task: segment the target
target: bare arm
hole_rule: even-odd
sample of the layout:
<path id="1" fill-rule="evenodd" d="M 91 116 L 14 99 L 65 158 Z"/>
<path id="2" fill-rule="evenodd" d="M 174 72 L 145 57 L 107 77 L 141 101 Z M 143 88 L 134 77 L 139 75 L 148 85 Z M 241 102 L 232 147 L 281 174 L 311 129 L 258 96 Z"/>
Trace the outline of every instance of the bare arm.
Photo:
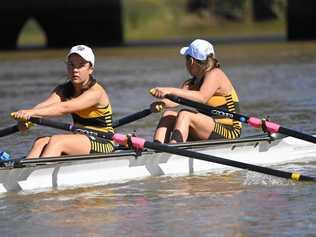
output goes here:
<path id="1" fill-rule="evenodd" d="M 151 104 L 151 107 L 154 108 L 157 106 L 155 105 L 163 105 L 164 108 L 176 108 L 179 104 L 174 102 L 167 99 L 162 98 L 162 99 L 155 101 Z M 189 88 L 187 84 L 183 83 L 180 88 L 184 90 L 189 90 Z M 155 88 L 154 88 L 150 90 L 150 94 L 154 96 L 155 96 Z M 162 112 L 158 110 L 157 111 L 154 111 L 155 109 L 152 109 L 154 112 Z"/>
<path id="2" fill-rule="evenodd" d="M 41 108 L 47 106 L 51 104 L 57 103 L 62 101 L 62 99 L 60 95 L 59 96 L 56 90 L 54 90 L 47 99 L 41 102 L 35 106 L 34 105 L 33 109 L 36 108 Z"/>
<path id="3" fill-rule="evenodd" d="M 62 101 L 62 97 L 59 89 L 56 87 L 46 100 L 43 101 L 33 107 L 33 109 L 43 108 L 52 104 L 58 103 Z M 27 123 L 23 122 L 23 119 L 20 121 L 18 121 L 20 131 L 25 132 L 31 125 Z M 23 111 L 29 111 L 27 110 L 21 110 L 19 111 L 12 114 L 14 114 L 14 118 L 19 119 L 17 118 L 27 118 L 22 116 L 26 113 Z M 19 115 L 17 114 L 20 113 Z"/>
<path id="4" fill-rule="evenodd" d="M 162 98 L 167 94 L 171 94 L 182 97 L 188 99 L 194 100 L 198 102 L 205 103 L 209 100 L 221 86 L 221 78 L 225 76 L 222 71 L 218 70 L 214 70 L 210 72 L 208 72 L 205 76 L 205 78 L 203 83 L 201 87 L 198 91 L 190 90 L 183 88 L 161 87 L 159 87 L 155 88 L 155 91 L 153 95 L 158 98 Z"/>
<path id="5" fill-rule="evenodd" d="M 41 103 L 37 108 L 37 106 L 32 109 L 26 110 L 21 110 L 17 112 L 15 117 L 18 119 L 21 118 L 28 119 L 33 116 L 42 117 L 53 117 L 60 116 L 77 111 L 85 109 L 98 104 L 102 97 L 103 93 L 102 89 L 98 88 L 92 88 L 79 96 L 73 99 L 67 101 L 63 101 L 52 103 L 53 104 L 47 103 L 45 106 L 45 103 Z M 109 103 L 107 96 L 105 100 L 106 105 Z"/>

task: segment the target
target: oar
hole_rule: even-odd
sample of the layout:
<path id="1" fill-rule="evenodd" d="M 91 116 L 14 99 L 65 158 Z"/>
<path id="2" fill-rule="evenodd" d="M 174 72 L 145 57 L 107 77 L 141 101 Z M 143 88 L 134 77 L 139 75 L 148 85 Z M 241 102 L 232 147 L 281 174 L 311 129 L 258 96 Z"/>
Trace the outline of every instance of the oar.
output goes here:
<path id="1" fill-rule="evenodd" d="M 35 124 L 49 127 L 63 130 L 72 132 L 83 133 L 89 135 L 97 136 L 106 139 L 111 139 L 113 134 L 114 133 L 107 133 L 101 132 L 91 129 L 86 128 L 82 126 L 66 123 L 55 121 L 50 120 L 48 119 L 36 117 L 32 117 L 28 120 L 31 122 Z"/>
<path id="2" fill-rule="evenodd" d="M 124 117 L 116 120 L 113 123 L 113 128 L 119 127 L 129 123 L 133 122 L 137 120 L 145 117 L 151 114 L 152 112 L 149 108 Z"/>
<path id="3" fill-rule="evenodd" d="M 128 115 L 122 118 L 113 121 L 113 127 L 116 128 L 135 121 L 145 117 L 151 114 L 153 112 L 148 108 L 130 115 Z M 14 125 L 0 130 L 0 137 L 2 137 L 13 134 L 19 131 L 19 127 L 18 125 Z"/>
<path id="4" fill-rule="evenodd" d="M 221 116 L 242 122 L 247 124 L 255 128 L 263 128 L 267 131 L 271 133 L 279 133 L 283 134 L 303 140 L 316 144 L 316 137 L 308 134 L 293 130 L 293 129 L 286 128 L 276 123 L 269 121 L 263 121 L 261 119 L 254 117 L 248 117 L 248 116 L 230 112 L 226 110 L 220 109 L 204 104 L 194 101 L 177 96 L 170 94 L 168 94 L 164 97 L 176 103 L 196 108 L 202 113 L 209 116 Z"/>
<path id="5" fill-rule="evenodd" d="M 211 162 L 234 167 L 244 169 L 278 177 L 283 178 L 290 179 L 296 181 L 316 181 L 316 177 L 312 177 L 303 175 L 297 172 L 293 172 L 293 173 L 269 168 L 241 162 L 227 159 L 215 156 L 205 154 L 188 150 L 181 149 L 167 145 L 154 142 L 150 142 L 138 137 L 130 137 L 131 142 L 133 146 L 136 150 L 142 150 L 145 148 L 156 150 L 173 154 L 192 158 L 205 161 Z M 117 143 L 123 145 L 127 145 L 128 138 L 126 135 L 118 134 L 114 134 L 112 139 Z"/>
<path id="6" fill-rule="evenodd" d="M 14 125 L 9 127 L 8 127 L 0 130 L 0 137 L 2 137 L 15 133 L 19 131 L 19 127 L 18 125 Z"/>
<path id="7" fill-rule="evenodd" d="M 197 159 L 211 162 L 234 167 L 244 169 L 278 177 L 289 179 L 296 181 L 316 181 L 315 177 L 306 176 L 296 172 L 291 173 L 291 172 L 282 171 L 250 164 L 209 155 L 188 150 L 185 150 L 167 145 L 153 142 L 145 141 L 147 140 L 137 137 L 131 137 L 129 138 L 125 135 L 119 134 L 105 133 L 77 126 L 70 124 L 53 121 L 41 118 L 32 117 L 30 120 L 33 123 L 54 128 L 75 132 L 80 132 L 85 134 L 89 134 L 106 139 L 110 139 L 114 140 L 117 144 L 125 145 L 131 143 L 134 149 L 139 150 L 144 150 L 144 148 L 147 148 L 160 151 L 178 155 Z"/>
<path id="8" fill-rule="evenodd" d="M 63 130 L 72 132 L 83 133 L 88 135 L 97 136 L 106 139 L 112 139 L 113 133 L 105 133 L 90 129 L 84 127 L 71 124 L 54 121 L 47 119 L 35 117 L 31 117 L 28 121 L 32 122 L 34 124 L 45 126 L 49 127 Z M 18 163 L 22 160 L 26 158 L 24 157 L 20 158 L 0 161 L 0 165 L 10 163 Z"/>

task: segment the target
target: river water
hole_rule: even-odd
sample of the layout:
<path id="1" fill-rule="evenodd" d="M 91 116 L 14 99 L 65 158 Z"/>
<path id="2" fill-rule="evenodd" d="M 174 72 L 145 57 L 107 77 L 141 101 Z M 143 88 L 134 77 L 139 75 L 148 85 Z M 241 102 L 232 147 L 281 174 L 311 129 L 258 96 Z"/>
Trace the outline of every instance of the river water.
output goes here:
<path id="1" fill-rule="evenodd" d="M 316 236 L 316 184 L 296 183 L 256 174 L 252 172 L 241 171 L 230 174 L 178 177 L 156 177 L 120 184 L 59 191 L 55 190 L 37 193 L 11 193 L 0 195 L 0 224 L 1 236 L 222 236 L 228 237 L 261 236 Z M 239 92 L 242 113 L 262 117 L 269 116 L 271 120 L 291 128 L 316 135 L 316 42 L 308 43 L 278 43 L 243 45 L 218 45 L 217 55 L 221 62 L 224 70 L 231 79 Z M 184 60 L 177 55 L 178 48 L 164 47 L 154 49 L 137 47 L 121 49 L 97 49 L 96 78 L 105 85 L 112 102 L 115 119 L 147 108 L 153 99 L 148 93 L 149 89 L 155 86 L 177 86 L 188 76 L 184 67 Z M 0 128 L 5 127 L 14 123 L 8 114 L 18 109 L 32 106 L 46 97 L 54 86 L 66 80 L 64 58 L 65 51 L 57 53 L 57 57 L 47 56 L 56 52 L 27 52 L 18 59 L 2 60 L 0 64 Z M 34 138 L 39 135 L 57 133 L 52 129 L 41 127 L 35 127 L 26 135 L 15 134 L 0 139 L 1 149 L 8 151 L 15 157 L 23 156 L 28 150 Z M 136 131 L 138 135 L 147 139 L 151 139 L 159 115 L 151 115 L 118 130 L 123 133 Z M 316 176 L 316 163 L 312 162 L 296 169 L 305 174 Z M 243 130 L 245 135 L 259 132 L 247 127 Z M 290 168 L 286 165 L 274 167 L 285 170 Z M 15 53 L 7 52 L 9 58 Z"/>

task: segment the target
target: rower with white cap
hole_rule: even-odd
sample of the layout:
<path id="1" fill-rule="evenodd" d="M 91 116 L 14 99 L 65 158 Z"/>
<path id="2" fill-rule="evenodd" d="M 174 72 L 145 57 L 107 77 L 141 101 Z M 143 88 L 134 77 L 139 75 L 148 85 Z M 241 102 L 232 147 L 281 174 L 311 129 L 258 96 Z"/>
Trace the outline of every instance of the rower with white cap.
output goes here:
<path id="1" fill-rule="evenodd" d="M 183 109 L 177 112 L 174 108 L 179 105 L 163 98 L 166 94 L 170 94 L 199 102 L 235 113 L 239 112 L 239 100 L 236 92 L 230 80 L 220 67 L 218 61 L 215 57 L 215 53 L 213 45 L 208 41 L 201 39 L 196 39 L 187 47 L 180 48 L 180 54 L 185 56 L 186 60 L 186 67 L 192 78 L 184 82 L 180 88 L 164 87 L 157 87 L 150 90 L 151 94 L 161 100 L 153 102 L 151 106 L 153 109 L 158 108 L 162 105 L 166 108 L 155 132 L 154 140 L 163 143 L 173 143 L 184 142 L 188 140 L 196 140 L 217 139 L 221 138 L 226 139 L 235 139 L 239 137 L 241 133 L 241 124 L 240 122 L 225 118 L 215 114 L 212 118 L 196 111 L 187 109 Z"/>
<path id="2" fill-rule="evenodd" d="M 30 109 L 22 109 L 12 114 L 13 117 L 19 121 L 21 128 L 25 130 L 25 122 L 31 117 L 55 117 L 69 114 L 73 117 L 74 124 L 83 126 L 88 128 L 107 133 L 114 133 L 112 125 L 112 111 L 109 98 L 105 90 L 92 76 L 95 66 L 95 56 L 91 48 L 85 45 L 77 45 L 72 47 L 67 55 L 67 63 L 68 81 L 56 87 L 47 99 Z M 27 158 L 50 157 L 56 157 L 64 154 L 71 155 L 80 155 L 92 153 L 108 153 L 114 150 L 113 142 L 109 140 L 101 139 L 83 134 L 76 133 L 74 134 L 58 134 L 50 136 L 44 136 L 36 139 L 30 152 Z"/>

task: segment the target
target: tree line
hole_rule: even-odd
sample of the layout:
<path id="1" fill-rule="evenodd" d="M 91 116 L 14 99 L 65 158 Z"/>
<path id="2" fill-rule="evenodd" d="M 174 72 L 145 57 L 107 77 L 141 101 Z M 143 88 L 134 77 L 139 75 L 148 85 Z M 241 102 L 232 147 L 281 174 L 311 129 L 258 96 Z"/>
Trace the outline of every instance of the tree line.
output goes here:
<path id="1" fill-rule="evenodd" d="M 214 16 L 222 18 L 228 20 L 236 21 L 240 21 L 244 20 L 246 16 L 250 13 L 254 21 L 263 21 L 274 20 L 280 18 L 285 17 L 286 3 L 288 2 L 285 0 L 187 0 L 187 11 L 191 13 L 200 13 L 205 11 Z"/>

